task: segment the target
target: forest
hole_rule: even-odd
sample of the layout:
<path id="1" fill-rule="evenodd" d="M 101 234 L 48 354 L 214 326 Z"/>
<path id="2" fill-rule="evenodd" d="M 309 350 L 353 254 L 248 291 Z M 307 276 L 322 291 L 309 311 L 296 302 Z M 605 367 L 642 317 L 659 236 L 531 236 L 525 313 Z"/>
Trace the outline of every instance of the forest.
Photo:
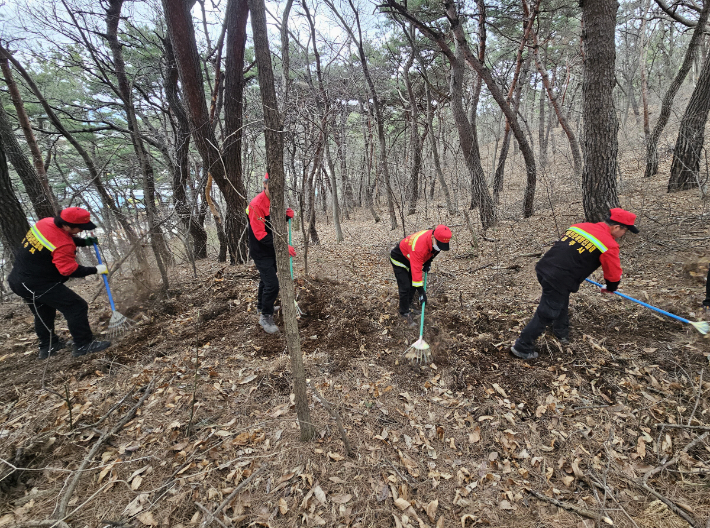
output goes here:
<path id="1" fill-rule="evenodd" d="M 440 0 L 278 0 L 4 0 L 0 7 L 0 527 L 397 527 L 710 527 L 710 389 L 706 281 L 710 259 L 710 178 L 705 133 L 710 103 L 710 1 L 674 0 Z M 77 206 L 89 212 L 98 245 L 75 250 L 80 269 L 106 264 L 108 273 L 66 282 L 87 304 L 93 335 L 112 344 L 87 356 L 65 350 L 37 358 L 39 324 L 9 278 L 36 223 Z M 639 233 L 620 238 L 621 292 L 645 303 L 645 307 L 583 283 L 569 300 L 570 340 L 548 333 L 538 338 L 535 359 L 523 362 L 509 351 L 542 302 L 535 265 L 572 223 L 605 221 L 614 207 L 634 212 Z M 439 225 L 451 228 L 450 248 L 432 262 L 414 321 L 403 319 L 391 251 L 403 238 Z M 275 334 L 264 332 L 260 285 L 264 272 L 250 250 L 252 201 L 264 188 L 267 173 L 279 295 Z M 62 341 L 72 335 L 70 317 L 57 319 L 55 330 Z M 410 350 L 426 338 L 428 360 L 413 362 Z"/>

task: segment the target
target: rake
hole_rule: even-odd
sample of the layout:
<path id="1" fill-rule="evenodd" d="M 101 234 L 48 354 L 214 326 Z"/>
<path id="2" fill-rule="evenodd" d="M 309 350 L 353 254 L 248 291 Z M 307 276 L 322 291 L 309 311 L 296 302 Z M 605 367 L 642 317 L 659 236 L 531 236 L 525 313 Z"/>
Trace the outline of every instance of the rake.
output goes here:
<path id="1" fill-rule="evenodd" d="M 678 321 L 692 325 L 696 330 L 702 334 L 707 334 L 710 330 L 710 323 L 702 321 L 694 322 L 658 308 L 617 291 L 614 292 L 614 294 L 629 300 L 654 311 L 667 316 Z M 602 285 L 588 278 L 587 277 L 586 281 L 596 286 L 601 288 Z"/>
<path id="2" fill-rule="evenodd" d="M 289 217 L 288 224 L 288 235 L 289 237 L 288 242 L 289 246 L 292 245 L 291 219 Z M 293 257 L 289 256 L 290 273 L 292 282 L 294 278 L 293 265 Z M 299 318 L 304 315 L 298 304 L 294 298 L 294 301 L 297 313 L 297 317 Z"/>
<path id="3" fill-rule="evenodd" d="M 426 302 L 423 302 L 421 307 L 420 330 L 419 339 L 410 345 L 405 352 L 405 356 L 412 364 L 417 363 L 420 365 L 425 365 L 432 362 L 432 357 L 429 344 L 425 342 L 423 338 L 424 318 L 425 308 Z M 426 291 L 427 277 L 428 273 L 424 272 L 424 291 Z"/>
<path id="4" fill-rule="evenodd" d="M 120 336 L 131 329 L 136 323 L 136 322 L 128 318 L 116 310 L 108 280 L 107 274 L 102 274 L 103 279 L 112 312 L 107 329 L 108 336 L 112 339 Z M 96 255 L 99 264 L 103 264 L 97 242 L 93 244 Z"/>

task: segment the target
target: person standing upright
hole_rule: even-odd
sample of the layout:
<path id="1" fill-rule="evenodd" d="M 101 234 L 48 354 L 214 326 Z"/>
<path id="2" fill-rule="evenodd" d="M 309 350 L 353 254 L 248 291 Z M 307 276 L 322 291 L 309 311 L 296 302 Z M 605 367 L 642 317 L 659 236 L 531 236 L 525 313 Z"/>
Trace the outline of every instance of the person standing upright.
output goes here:
<path id="1" fill-rule="evenodd" d="M 409 235 L 393 248 L 390 253 L 390 260 L 398 286 L 399 300 L 399 313 L 408 323 L 412 323 L 411 305 L 413 300 L 415 291 L 419 291 L 419 299 L 420 303 L 426 302 L 427 298 L 424 288 L 423 273 L 428 273 L 433 260 L 440 252 L 449 250 L 449 244 L 452 234 L 449 228 L 442 224 L 433 229 L 425 230 Z"/>
<path id="2" fill-rule="evenodd" d="M 636 215 L 621 208 L 612 208 L 606 222 L 576 224 L 570 227 L 563 236 L 538 262 L 535 268 L 538 280 L 543 289 L 539 305 L 531 321 L 527 324 L 511 349 L 512 354 L 522 359 L 533 359 L 538 357 L 538 353 L 534 350 L 536 340 L 545 330 L 548 325 L 552 325 L 553 333 L 562 344 L 569 344 L 569 317 L 568 310 L 570 293 L 577 292 L 581 283 L 601 265 L 606 283 L 601 293 L 613 293 L 617 289 L 621 280 L 622 270 L 620 263 L 618 241 L 628 232 L 636 233 L 640 232 L 635 226 Z"/>
<path id="3" fill-rule="evenodd" d="M 14 266 L 8 278 L 8 282 L 12 291 L 23 299 L 34 315 L 36 332 L 39 339 L 39 359 L 45 359 L 66 347 L 67 343 L 55 334 L 54 326 L 57 309 L 63 314 L 74 342 L 72 355 L 76 357 L 108 348 L 112 342 L 95 340 L 88 319 L 88 303 L 63 283 L 72 278 L 79 278 L 94 274 L 108 274 L 107 265 L 93 267 L 81 266 L 76 261 L 76 248 L 91 245 L 98 240 L 92 237 L 80 238 L 74 236 L 85 230 L 92 230 L 97 227 L 90 219 L 90 212 L 78 207 L 71 207 L 62 210 L 59 216 L 42 219 L 31 227 L 17 252 Z"/>
<path id="4" fill-rule="evenodd" d="M 257 309 L 259 316 L 259 323 L 266 333 L 272 334 L 279 331 L 278 327 L 274 322 L 274 303 L 279 293 L 279 284 L 277 273 L 276 257 L 274 248 L 272 226 L 270 220 L 270 197 L 268 172 L 263 179 L 263 191 L 252 199 L 246 211 L 249 219 L 248 232 L 250 254 L 260 274 L 260 280 L 258 288 Z M 290 208 L 286 209 L 287 222 L 294 217 L 294 211 Z M 296 256 L 295 249 L 289 245 L 289 253 L 292 257 Z"/>

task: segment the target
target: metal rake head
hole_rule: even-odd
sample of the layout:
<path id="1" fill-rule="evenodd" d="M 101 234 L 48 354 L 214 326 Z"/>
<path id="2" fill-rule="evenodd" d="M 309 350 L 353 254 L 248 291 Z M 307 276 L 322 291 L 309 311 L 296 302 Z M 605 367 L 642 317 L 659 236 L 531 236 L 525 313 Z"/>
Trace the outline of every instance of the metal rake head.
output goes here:
<path id="1" fill-rule="evenodd" d="M 111 339 L 119 337 L 130 330 L 130 329 L 137 323 L 118 312 L 113 311 L 107 329 L 107 334 Z"/>
<path id="2" fill-rule="evenodd" d="M 703 335 L 708 334 L 709 331 L 710 333 L 710 323 L 703 321 L 694 322 L 690 321 L 691 325 Z"/>
<path id="3" fill-rule="evenodd" d="M 430 350 L 430 346 L 421 338 L 420 338 L 408 348 L 405 354 L 405 358 L 408 359 L 411 364 L 427 365 L 431 363 L 433 358 Z"/>

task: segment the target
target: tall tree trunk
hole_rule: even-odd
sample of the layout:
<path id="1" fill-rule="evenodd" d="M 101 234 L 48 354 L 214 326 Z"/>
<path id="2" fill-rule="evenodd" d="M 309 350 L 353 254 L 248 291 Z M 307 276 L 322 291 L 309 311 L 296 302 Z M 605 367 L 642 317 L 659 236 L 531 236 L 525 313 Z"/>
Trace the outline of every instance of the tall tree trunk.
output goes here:
<path id="1" fill-rule="evenodd" d="M 225 137 L 223 147 L 226 185 L 231 189 L 230 194 L 232 203 L 228 203 L 226 214 L 226 230 L 232 238 L 231 242 L 237 262 L 246 262 L 248 258 L 247 216 L 245 215 L 246 201 L 246 192 L 243 182 L 242 153 L 243 133 L 244 93 L 245 84 L 244 77 L 244 57 L 247 37 L 246 30 L 249 11 L 247 0 L 228 0 L 226 18 L 227 29 L 224 102 L 225 118 Z"/>
<path id="2" fill-rule="evenodd" d="M 393 230 L 397 228 L 397 220 L 394 205 L 394 201 L 393 192 L 391 186 L 386 147 L 386 141 L 384 129 L 384 120 L 379 97 L 370 73 L 364 47 L 358 9 L 351 0 L 347 0 L 354 14 L 358 33 L 358 38 L 356 38 L 352 29 L 348 23 L 343 19 L 339 12 L 333 4 L 332 0 L 325 0 L 325 2 L 340 21 L 342 26 L 356 45 L 364 74 L 369 90 L 375 114 L 379 148 L 379 161 L 384 181 L 391 224 L 390 228 Z"/>
<path id="3" fill-rule="evenodd" d="M 0 214 L 0 240 L 5 251 L 4 252 L 9 258 L 10 263 L 14 262 L 15 251 L 19 248 L 30 227 L 27 221 L 25 213 L 21 206 L 15 193 L 10 179 L 8 166 L 5 154 L 5 146 L 0 136 L 0 210 L 2 210 L 2 214 Z"/>
<path id="4" fill-rule="evenodd" d="M 372 170 L 372 149 L 371 114 L 369 104 L 366 112 L 364 103 L 360 100 L 359 104 L 360 108 L 360 113 L 363 118 L 363 133 L 365 170 L 363 175 L 365 202 L 376 224 L 380 222 L 380 217 L 374 206 L 372 187 L 370 183 L 370 177 Z"/>
<path id="5" fill-rule="evenodd" d="M 50 187 L 45 168 L 45 164 L 41 153 L 30 124 L 21 95 L 13 76 L 8 60 L 0 52 L 0 65 L 17 115 L 18 121 L 22 130 L 26 141 L 30 149 L 36 173 L 45 194 L 51 204 L 55 214 L 59 213 L 59 207 L 57 199 Z"/>
<path id="6" fill-rule="evenodd" d="M 334 226 L 336 238 L 336 242 L 342 242 L 344 239 L 340 223 L 340 211 L 337 184 L 337 178 L 334 163 L 331 156 L 329 143 L 326 139 L 325 150 L 327 161 L 331 174 L 331 194 L 333 213 Z"/>
<path id="7" fill-rule="evenodd" d="M 542 89 L 540 92 L 538 132 L 539 162 L 540 166 L 544 169 L 547 165 L 547 145 L 546 122 L 545 110 L 546 104 L 545 98 Z"/>
<path id="8" fill-rule="evenodd" d="M 710 1 L 706 0 L 703 5 L 697 24 L 694 30 L 682 63 L 674 78 L 663 97 L 659 118 L 647 143 L 645 177 L 650 177 L 658 173 L 658 142 L 670 116 L 673 101 L 682 84 L 696 59 L 699 46 L 702 40 L 710 12 Z M 695 89 L 697 91 L 700 80 L 699 79 Z"/>
<path id="9" fill-rule="evenodd" d="M 704 63 L 699 77 L 683 116 L 675 146 L 668 186 L 668 193 L 698 187 L 698 177 L 701 154 L 703 148 L 705 127 L 710 109 L 710 53 Z"/>
<path id="10" fill-rule="evenodd" d="M 419 190 L 419 182 L 422 160 L 422 142 L 419 133 L 419 127 L 418 123 L 419 117 L 418 105 L 412 84 L 409 71 L 413 65 L 416 53 L 415 44 L 415 28 L 410 24 L 409 28 L 403 27 L 403 30 L 409 32 L 409 39 L 411 47 L 411 52 L 403 71 L 404 80 L 409 100 L 410 134 L 410 147 L 412 154 L 412 162 L 409 183 L 408 209 L 407 214 L 412 215 L 416 213 Z"/>
<path id="11" fill-rule="evenodd" d="M 503 189 L 504 173 L 505 166 L 509 149 L 511 132 L 508 122 L 506 120 L 506 124 L 504 132 L 503 139 L 500 151 L 500 156 L 494 177 L 493 192 L 493 197 L 495 204 L 499 203 L 500 195 Z M 512 99 L 513 109 L 517 115 L 520 106 L 522 89 L 523 85 L 527 80 L 530 57 L 525 60 L 520 77 L 516 84 Z"/>
<path id="12" fill-rule="evenodd" d="M 15 169 L 24 186 L 38 220 L 42 218 L 52 217 L 57 214 L 51 199 L 46 192 L 37 173 L 32 164 L 22 151 L 22 150 L 13 131 L 9 118 L 3 107 L 2 100 L 0 98 L 0 132 L 6 155 Z"/>
<path id="13" fill-rule="evenodd" d="M 264 4 L 264 0 L 249 0 L 255 53 L 258 66 L 259 83 L 263 106 L 267 163 L 270 168 L 270 187 L 272 203 L 272 221 L 274 225 L 274 241 L 278 268 L 283 270 L 280 277 L 287 345 L 290 353 L 293 378 L 296 409 L 300 427 L 302 441 L 309 441 L 314 437 L 315 431 L 311 421 L 306 388 L 306 381 L 296 316 L 294 284 L 289 274 L 284 272 L 289 268 L 287 229 L 285 218 L 284 190 L 285 178 L 283 160 L 282 122 L 279 116 L 272 69 Z"/>
<path id="14" fill-rule="evenodd" d="M 451 109 L 457 128 L 461 147 L 471 180 L 471 190 L 472 200 L 478 205 L 480 218 L 484 230 L 496 224 L 496 215 L 492 199 L 486 186 L 484 173 L 476 140 L 471 125 L 464 109 L 462 100 L 463 94 L 463 81 L 465 64 L 462 59 L 462 51 L 457 43 L 456 58 L 451 64 L 452 68 L 450 84 L 451 98 Z"/>
<path id="15" fill-rule="evenodd" d="M 577 139 L 571 127 L 568 123 L 565 117 L 554 93 L 546 71 L 543 67 L 539 55 L 539 50 L 537 32 L 532 32 L 534 46 L 533 47 L 536 65 L 542 79 L 543 85 L 560 124 L 568 138 L 572 154 L 574 171 L 575 175 L 578 176 L 582 173 L 582 157 Z M 594 2 L 599 0 L 590 0 Z"/>
<path id="16" fill-rule="evenodd" d="M 619 127 L 612 93 L 615 82 L 615 31 L 618 6 L 617 0 L 582 0 L 582 13 L 584 61 L 583 78 L 584 166 L 582 174 L 582 198 L 585 216 L 588 221 L 601 221 L 608 217 L 609 209 L 618 206 L 617 184 L 616 179 L 618 144 L 617 132 Z"/>
<path id="17" fill-rule="evenodd" d="M 444 176 L 441 166 L 436 136 L 433 126 L 433 118 L 434 114 L 429 83 L 425 81 L 425 95 L 427 103 L 427 119 L 429 130 L 430 143 L 431 147 L 435 170 L 444 194 L 445 200 L 447 205 L 447 209 L 450 215 L 456 215 L 456 210 L 451 199 L 449 188 Z"/>
<path id="18" fill-rule="evenodd" d="M 244 188 L 241 173 L 226 173 L 226 161 L 222 159 L 215 135 L 210 125 L 209 113 L 205 97 L 203 78 L 191 13 L 192 0 L 162 0 L 168 30 L 175 56 L 187 111 L 190 122 L 192 136 L 205 168 L 213 177 L 224 197 L 226 208 L 225 230 L 231 263 L 246 262 L 246 238 L 241 235 L 246 227 L 246 192 Z M 229 0 L 242 2 L 245 0 Z"/>
<path id="19" fill-rule="evenodd" d="M 192 205 L 187 196 L 187 187 L 190 176 L 189 152 L 190 140 L 189 120 L 179 95 L 178 82 L 178 73 L 170 40 L 166 37 L 163 41 L 167 66 L 164 81 L 164 88 L 168 104 L 175 123 L 174 158 L 168 156 L 171 167 L 173 195 L 173 200 L 176 212 L 180 221 L 191 236 L 193 246 L 192 253 L 195 259 L 203 259 L 207 257 L 207 235 L 197 210 L 198 204 L 197 197 Z M 196 196 L 202 193 L 195 193 Z"/>
<path id="20" fill-rule="evenodd" d="M 105 36 L 111 49 L 117 83 L 117 95 L 121 98 L 126 116 L 131 139 L 141 170 L 143 181 L 145 207 L 150 233 L 150 242 L 162 280 L 162 290 L 166 295 L 169 288 L 169 280 L 167 272 L 167 266 L 171 259 L 169 251 L 157 219 L 157 213 L 155 203 L 155 193 L 154 172 L 142 139 L 133 104 L 133 98 L 129 81 L 126 73 L 122 47 L 118 40 L 118 29 L 123 0 L 109 0 L 106 9 L 106 32 Z"/>

